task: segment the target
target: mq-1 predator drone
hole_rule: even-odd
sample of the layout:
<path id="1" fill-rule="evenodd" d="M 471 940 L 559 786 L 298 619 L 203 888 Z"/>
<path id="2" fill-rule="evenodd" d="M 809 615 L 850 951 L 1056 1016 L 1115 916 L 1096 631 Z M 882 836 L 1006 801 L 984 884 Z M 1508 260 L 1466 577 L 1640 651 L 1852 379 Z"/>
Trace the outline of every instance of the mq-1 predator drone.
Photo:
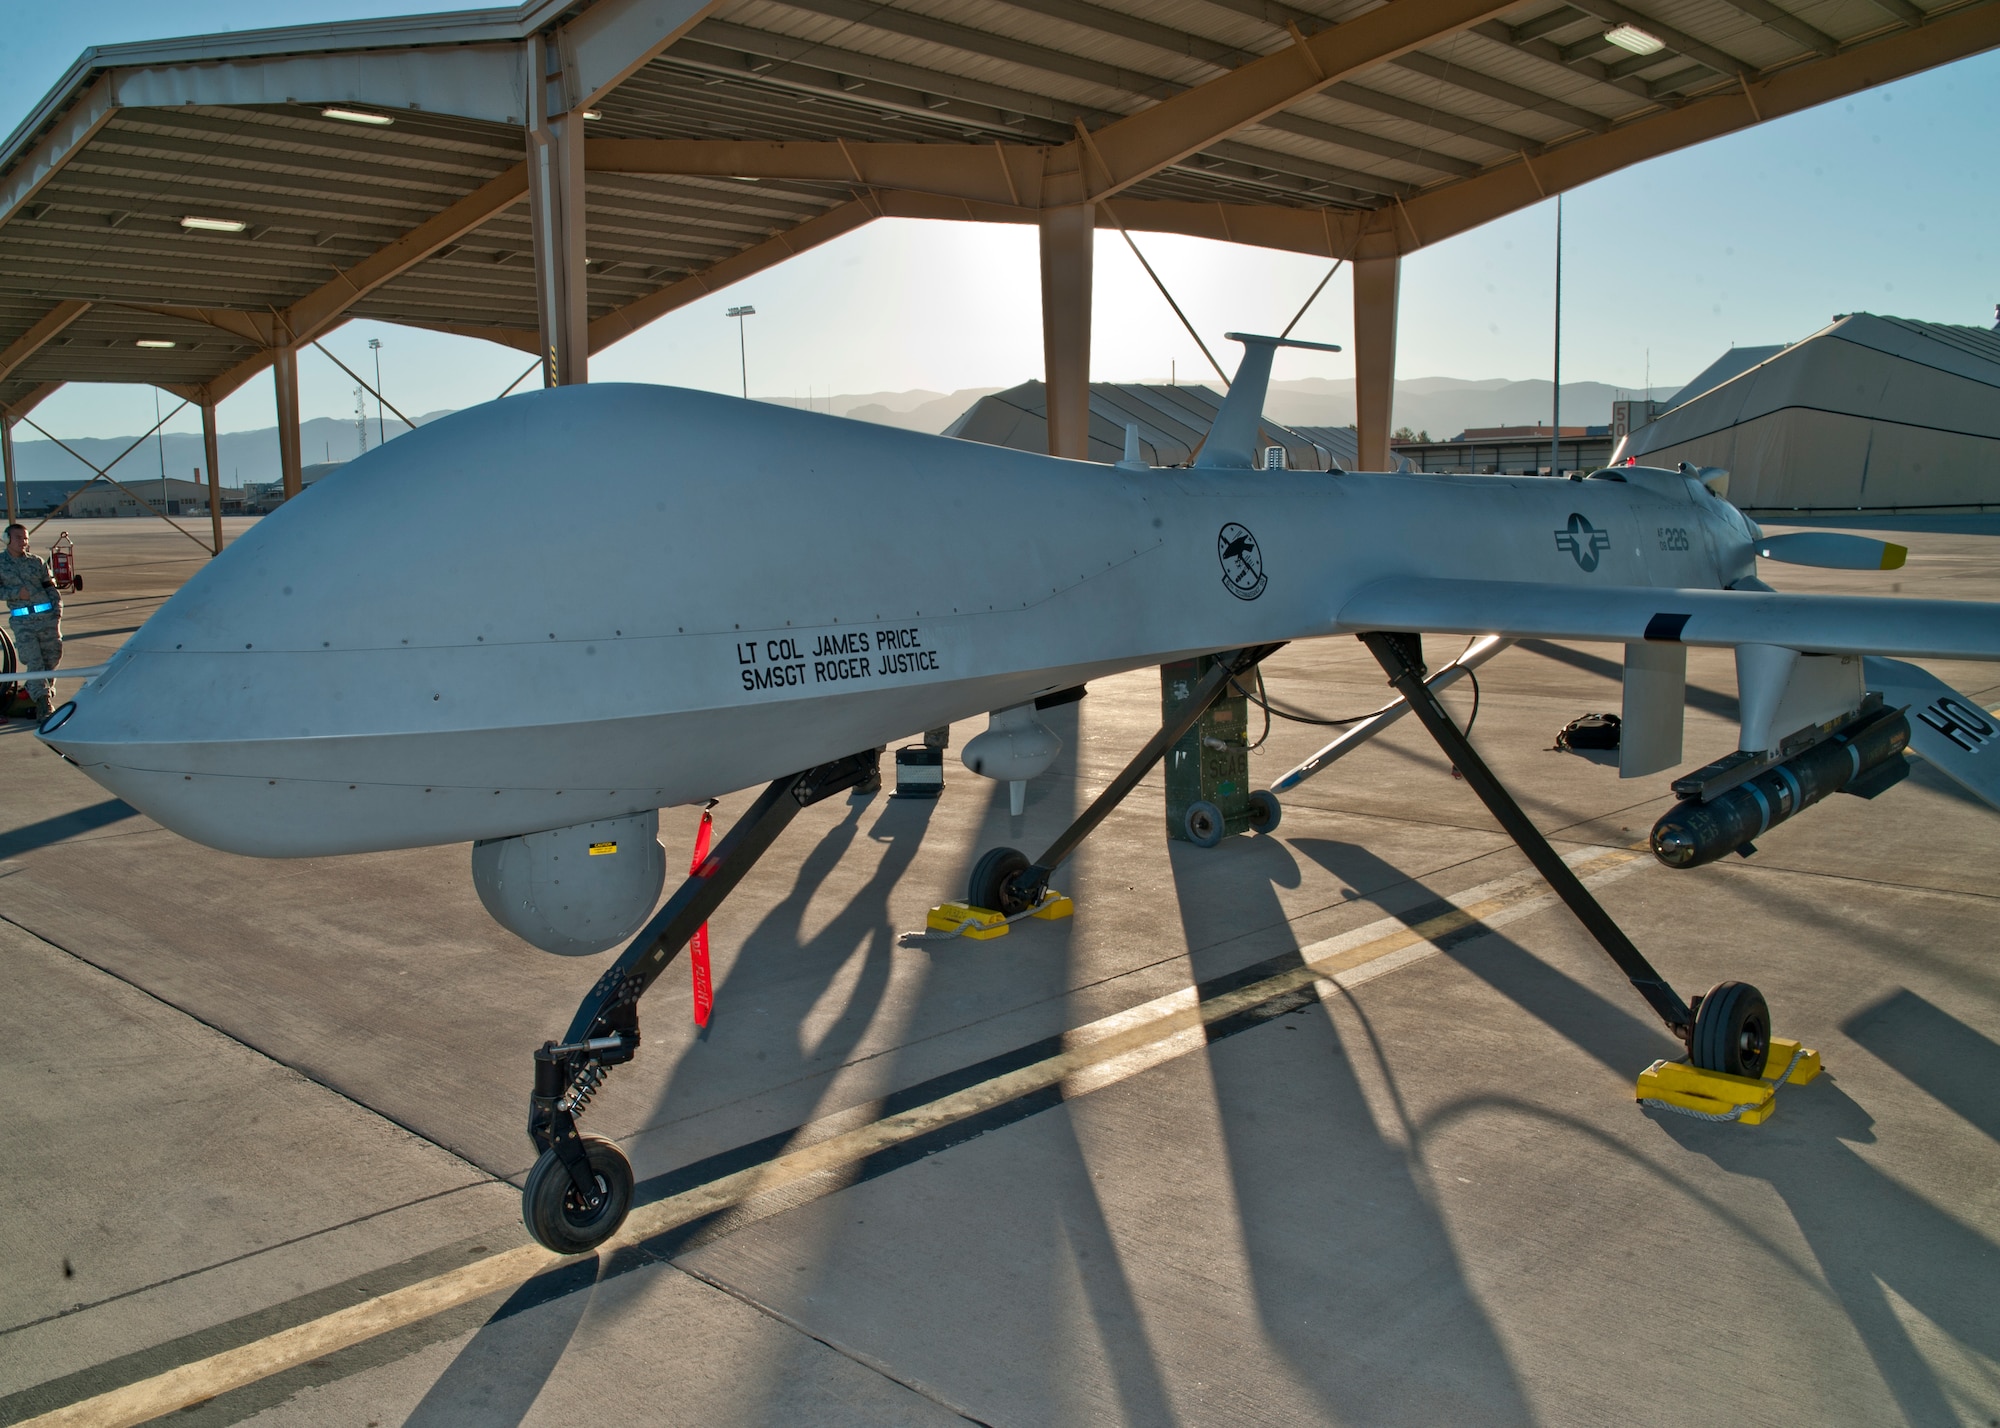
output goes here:
<path id="1" fill-rule="evenodd" d="M 1701 1068 L 1760 1074 L 1771 1031 L 1763 998 L 1739 981 L 1685 1001 L 1621 932 L 1473 750 L 1426 680 L 1423 633 L 1621 642 L 1627 651 L 1621 773 L 1635 777 L 1679 764 L 1686 647 L 1733 646 L 1742 701 L 1740 750 L 1679 785 L 1688 796 L 1655 830 L 1655 851 L 1677 867 L 1717 857 L 1835 788 L 1874 793 L 1901 771 L 1905 742 L 1992 802 L 1995 784 L 1981 765 L 1994 730 L 1976 704 L 1895 658 L 2000 658 L 2000 605 L 1775 593 L 1757 579 L 1757 558 L 1846 567 L 1893 565 L 1897 548 L 1846 534 L 1765 535 L 1727 501 L 1725 473 L 1621 467 L 1573 480 L 1257 469 L 1258 426 L 1274 352 L 1283 340 L 1242 335 L 1247 354 L 1197 460 L 1174 469 L 1083 463 L 780 408 L 757 408 L 758 442 L 741 444 L 742 402 L 704 392 L 606 383 L 530 393 L 442 418 L 350 463 L 268 517 L 184 585 L 41 730 L 41 738 L 119 798 L 196 842 L 258 857 L 315 856 L 471 841 L 478 893 L 503 926 L 559 954 L 627 946 L 593 984 L 563 1038 L 535 1052 L 525 1222 L 549 1249 L 583 1253 L 615 1233 L 631 1202 L 633 1171 L 614 1144 L 579 1133 L 577 1118 L 608 1069 L 635 1056 L 640 998 L 804 805 L 869 781 L 885 744 L 986 710 L 995 721 L 966 754 L 992 777 L 1027 779 L 1053 755 L 1032 708 L 1114 673 L 1220 652 L 1180 712 L 1040 858 L 994 849 L 974 868 L 969 902 L 1012 915 L 1039 904 L 1053 872 L 1214 700 L 1285 641 L 1357 633 L 1400 696 L 1409 709 Z M 666 903 L 657 812 L 763 782 L 766 789 Z M 1061 511 L 992 557 L 956 541 L 915 542 L 880 514 L 920 506 L 957 528 L 1002 511 Z M 602 516 L 594 579 L 526 539 L 520 518 L 558 484 L 565 504 Z M 399 580 L 356 578 L 361 557 Z"/>

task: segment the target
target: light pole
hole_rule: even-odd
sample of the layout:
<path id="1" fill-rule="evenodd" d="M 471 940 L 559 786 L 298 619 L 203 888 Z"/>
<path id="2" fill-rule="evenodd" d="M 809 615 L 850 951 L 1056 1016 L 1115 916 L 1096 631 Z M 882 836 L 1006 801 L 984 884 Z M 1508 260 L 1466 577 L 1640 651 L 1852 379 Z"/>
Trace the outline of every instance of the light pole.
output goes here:
<path id="1" fill-rule="evenodd" d="M 1562 196 L 1559 192 L 1556 210 L 1555 235 L 1555 270 L 1552 391 L 1552 430 L 1551 477 L 1560 477 L 1560 394 L 1562 223 Z"/>
<path id="2" fill-rule="evenodd" d="M 747 401 L 747 350 L 743 319 L 756 313 L 754 306 L 745 305 L 728 308 L 727 315 L 736 318 L 739 323 L 739 352 L 742 375 L 742 395 Z"/>
<path id="3" fill-rule="evenodd" d="M 380 366 L 380 352 L 383 342 L 377 337 L 370 337 L 368 345 L 374 355 L 376 380 L 375 387 L 378 404 L 378 447 L 385 444 L 384 425 L 382 410 Z"/>

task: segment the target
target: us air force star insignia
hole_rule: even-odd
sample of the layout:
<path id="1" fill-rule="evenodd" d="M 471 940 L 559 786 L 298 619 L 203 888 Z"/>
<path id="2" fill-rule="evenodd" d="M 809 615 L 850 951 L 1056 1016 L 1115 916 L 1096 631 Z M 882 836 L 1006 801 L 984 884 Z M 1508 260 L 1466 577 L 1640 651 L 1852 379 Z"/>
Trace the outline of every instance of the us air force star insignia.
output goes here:
<path id="1" fill-rule="evenodd" d="M 1609 547 L 1611 540 L 1610 532 L 1597 529 L 1580 513 L 1573 513 L 1569 516 L 1566 528 L 1554 532 L 1557 549 L 1572 554 L 1582 571 L 1593 572 L 1598 567 L 1601 553 Z"/>
<path id="2" fill-rule="evenodd" d="M 1232 522 L 1222 526 L 1218 536 L 1218 554 L 1223 573 L 1223 583 L 1231 594 L 1242 600 L 1254 600 L 1262 594 L 1267 584 L 1267 578 L 1262 566 L 1261 551 L 1255 537 L 1243 525 Z"/>

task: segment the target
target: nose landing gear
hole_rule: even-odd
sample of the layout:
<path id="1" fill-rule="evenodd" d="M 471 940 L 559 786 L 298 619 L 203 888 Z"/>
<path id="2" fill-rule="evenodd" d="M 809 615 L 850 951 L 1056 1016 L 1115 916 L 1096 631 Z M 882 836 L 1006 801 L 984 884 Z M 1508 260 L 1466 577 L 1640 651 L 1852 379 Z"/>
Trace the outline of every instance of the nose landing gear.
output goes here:
<path id="1" fill-rule="evenodd" d="M 581 1135 L 575 1123 L 613 1066 L 633 1060 L 640 1044 L 636 1003 L 802 809 L 879 776 L 879 750 L 870 750 L 774 781 L 590 989 L 578 1009 L 563 1043 L 548 1042 L 536 1053 L 528 1132 L 540 1154 L 525 1183 L 523 1221 L 537 1242 L 560 1254 L 582 1254 L 605 1242 L 619 1229 L 629 1212 L 635 1180 L 628 1160 L 610 1141 Z"/>

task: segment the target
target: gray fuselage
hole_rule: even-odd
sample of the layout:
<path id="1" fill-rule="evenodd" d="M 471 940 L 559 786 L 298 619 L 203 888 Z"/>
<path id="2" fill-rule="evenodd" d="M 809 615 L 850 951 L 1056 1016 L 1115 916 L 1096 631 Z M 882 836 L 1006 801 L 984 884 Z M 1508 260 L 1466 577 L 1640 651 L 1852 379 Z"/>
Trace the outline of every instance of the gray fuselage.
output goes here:
<path id="1" fill-rule="evenodd" d="M 1657 472 L 1640 481 L 1186 469 L 1133 470 L 1067 461 L 685 390 L 604 384 L 533 393 L 452 415 L 348 464 L 257 525 L 147 620 L 48 741 L 105 787 L 163 824 L 206 845 L 263 857 L 344 853 L 507 836 L 707 798 L 1055 689 L 1202 651 L 1333 634 L 1348 594 L 1389 575 L 1715 589 L 1751 571 L 1749 526 L 1692 480 Z"/>

